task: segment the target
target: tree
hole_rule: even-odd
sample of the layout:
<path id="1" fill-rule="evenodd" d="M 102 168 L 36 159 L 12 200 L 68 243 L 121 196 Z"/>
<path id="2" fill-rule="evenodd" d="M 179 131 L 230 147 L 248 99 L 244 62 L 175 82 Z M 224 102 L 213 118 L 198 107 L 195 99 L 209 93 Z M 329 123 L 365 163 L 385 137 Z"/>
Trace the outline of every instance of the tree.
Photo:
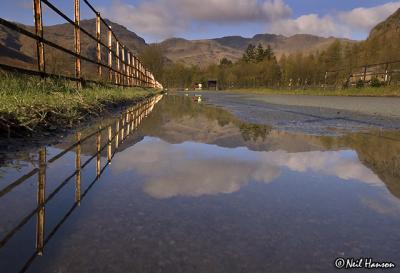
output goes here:
<path id="1" fill-rule="evenodd" d="M 220 65 L 223 66 L 229 66 L 233 64 L 233 62 L 225 57 L 222 59 L 221 58 Z"/>
<path id="2" fill-rule="evenodd" d="M 164 51 L 162 47 L 154 44 L 147 47 L 141 52 L 140 51 L 139 57 L 140 59 L 146 67 L 147 68 L 153 73 L 156 79 L 158 79 L 162 78 L 164 70 L 166 59 L 164 55 Z"/>
<path id="3" fill-rule="evenodd" d="M 256 48 L 253 44 L 249 44 L 246 50 L 244 56 L 243 54 L 243 59 L 246 63 L 250 63 L 255 61 L 256 57 Z"/>
<path id="4" fill-rule="evenodd" d="M 270 45 L 268 44 L 267 48 L 264 53 L 265 57 L 269 60 L 273 60 L 271 59 L 275 58 L 274 53 Z"/>
<path id="5" fill-rule="evenodd" d="M 256 62 L 261 62 L 265 59 L 266 55 L 265 56 L 266 51 L 265 53 L 263 46 L 260 44 L 258 44 L 256 51 Z"/>

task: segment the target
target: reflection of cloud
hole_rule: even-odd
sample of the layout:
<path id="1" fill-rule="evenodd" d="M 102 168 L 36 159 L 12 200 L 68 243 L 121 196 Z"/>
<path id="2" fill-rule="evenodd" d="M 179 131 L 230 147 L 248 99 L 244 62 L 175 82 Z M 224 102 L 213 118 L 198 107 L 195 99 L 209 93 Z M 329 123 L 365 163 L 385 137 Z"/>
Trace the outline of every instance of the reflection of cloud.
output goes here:
<path id="1" fill-rule="evenodd" d="M 333 176 L 346 180 L 354 179 L 372 184 L 380 183 L 378 177 L 360 163 L 355 153 L 351 152 L 322 152 L 288 153 L 283 151 L 271 152 L 254 152 L 243 148 L 229 149 L 205 144 L 191 143 L 185 143 L 177 145 L 168 144 L 160 140 L 146 137 L 144 141 L 131 148 L 135 153 L 124 152 L 115 159 L 116 163 L 112 165 L 115 171 L 134 171 L 145 177 L 144 191 L 155 198 L 167 198 L 181 195 L 188 196 L 199 196 L 208 194 L 231 193 L 235 192 L 252 181 L 267 183 L 278 177 L 282 167 L 298 172 L 306 172 L 311 171 Z"/>
<path id="2" fill-rule="evenodd" d="M 346 157 L 346 152 L 319 152 L 295 153 L 293 154 L 280 151 L 276 152 L 264 153 L 264 161 L 277 166 L 286 167 L 293 171 L 302 172 L 311 171 L 316 172 L 320 172 L 327 175 L 337 176 L 339 179 L 348 180 L 353 179 L 372 184 L 381 184 L 379 178 L 370 170 L 361 164 L 354 154 Z"/>
<path id="3" fill-rule="evenodd" d="M 360 200 L 363 205 L 372 210 L 380 214 L 393 215 L 399 215 L 400 213 L 398 200 L 391 196 L 392 195 L 387 195 L 385 199 L 376 200 L 375 198 L 371 198 L 367 196 L 364 196 L 360 197 Z"/>

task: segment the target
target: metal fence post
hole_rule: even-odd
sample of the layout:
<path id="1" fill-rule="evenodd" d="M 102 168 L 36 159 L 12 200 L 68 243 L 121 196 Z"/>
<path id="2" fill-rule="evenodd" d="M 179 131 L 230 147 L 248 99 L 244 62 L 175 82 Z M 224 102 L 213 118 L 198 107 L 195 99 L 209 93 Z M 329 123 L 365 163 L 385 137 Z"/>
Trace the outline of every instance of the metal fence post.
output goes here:
<path id="1" fill-rule="evenodd" d="M 33 3 L 34 17 L 35 31 L 36 35 L 42 38 L 43 38 L 43 26 L 42 15 L 41 0 L 34 0 Z M 37 49 L 37 53 L 38 71 L 42 73 L 42 77 L 43 77 L 45 72 L 46 72 L 45 65 L 45 61 L 44 44 L 42 40 L 37 40 L 36 43 Z"/>
<path id="2" fill-rule="evenodd" d="M 97 47 L 96 49 L 97 53 L 97 62 L 99 63 L 97 69 L 98 77 L 101 78 L 102 74 L 101 60 L 102 59 L 101 54 L 101 43 L 100 45 L 101 39 L 101 19 L 99 11 L 96 15 L 96 29 Z"/>
<path id="3" fill-rule="evenodd" d="M 75 48 L 75 52 L 77 55 L 75 59 L 75 76 L 78 80 L 77 85 L 78 89 L 82 87 L 81 82 L 81 61 L 80 57 L 81 51 L 80 28 L 80 0 L 74 0 L 74 18 L 75 24 L 74 28 Z"/>

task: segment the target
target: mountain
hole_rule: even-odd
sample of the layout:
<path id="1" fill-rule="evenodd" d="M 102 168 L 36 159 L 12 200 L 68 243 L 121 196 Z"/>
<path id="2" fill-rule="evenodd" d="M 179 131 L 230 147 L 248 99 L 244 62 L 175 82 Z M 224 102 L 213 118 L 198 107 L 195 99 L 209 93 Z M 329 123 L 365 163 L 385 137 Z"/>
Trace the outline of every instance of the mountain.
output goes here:
<path id="1" fill-rule="evenodd" d="M 34 69 L 36 68 L 35 58 L 36 54 L 35 40 L 34 40 L 0 25 L 0 63 L 21 66 L 25 68 Z M 70 50 L 74 51 L 74 27 L 67 23 L 44 27 L 44 38 L 56 43 Z M 105 20 L 112 28 L 119 40 L 135 53 L 139 52 L 147 46 L 145 40 L 123 26 L 107 20 Z M 46 47 L 46 61 L 47 70 L 51 72 L 65 69 L 65 71 L 72 71 L 73 63 L 74 58 L 56 50 Z M 96 42 L 83 33 L 81 33 L 81 51 L 83 56 L 96 60 Z M 81 27 L 88 31 L 91 35 L 96 36 L 96 19 L 81 20 Z M 106 27 L 103 23 L 101 26 L 101 41 L 107 45 L 107 34 Z M 27 30 L 34 32 L 33 26 L 22 25 L 18 25 Z M 106 49 L 102 47 L 102 58 L 106 61 L 107 54 Z M 69 69 L 66 69 L 66 64 Z"/>
<path id="2" fill-rule="evenodd" d="M 289 37 L 281 35 L 269 34 L 258 34 L 251 38 L 246 38 L 239 36 L 231 36 L 213 39 L 203 40 L 195 40 L 191 41 L 178 38 L 168 39 L 160 44 L 164 49 L 168 58 L 175 62 L 180 62 L 186 65 L 196 65 L 203 67 L 213 63 L 217 63 L 223 58 L 227 58 L 233 61 L 240 59 L 248 45 L 252 44 L 256 45 L 261 44 L 265 47 L 270 45 L 278 57 L 284 54 L 289 54 L 299 52 L 307 54 L 319 50 L 323 50 L 338 39 L 333 37 L 327 38 L 304 34 L 299 34 Z M 345 39 L 339 39 L 346 43 L 350 43 L 354 41 Z"/>
<path id="3" fill-rule="evenodd" d="M 384 21 L 379 24 L 371 30 L 368 40 L 373 39 L 379 39 L 385 38 L 389 39 L 396 38 L 398 39 L 400 35 L 400 9 L 397 10 L 397 11 Z"/>
<path id="4" fill-rule="evenodd" d="M 195 65 L 204 66 L 204 64 L 209 64 L 219 62 L 219 60 L 225 57 L 232 60 L 236 60 L 240 58 L 244 51 L 232 47 L 226 46 L 213 40 L 205 40 L 191 41 L 179 38 L 173 38 L 165 41 L 160 44 L 165 52 L 167 58 L 174 62 L 180 62 L 186 65 Z"/>

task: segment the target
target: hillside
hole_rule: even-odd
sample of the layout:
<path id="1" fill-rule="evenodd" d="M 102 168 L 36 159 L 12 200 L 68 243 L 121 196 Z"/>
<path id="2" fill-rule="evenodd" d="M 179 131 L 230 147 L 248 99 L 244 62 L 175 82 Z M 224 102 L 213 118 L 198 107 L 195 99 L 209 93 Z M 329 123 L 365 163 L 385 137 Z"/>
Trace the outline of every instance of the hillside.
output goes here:
<path id="1" fill-rule="evenodd" d="M 160 44 L 165 51 L 166 57 L 174 62 L 180 62 L 188 66 L 193 65 L 197 65 L 202 67 L 212 63 L 216 63 L 221 59 L 225 57 L 232 60 L 238 60 L 242 56 L 243 52 L 241 49 L 237 49 L 233 47 L 226 46 L 213 40 L 205 40 L 191 41 L 183 39 L 177 38 L 173 38 L 165 41 Z"/>
<path id="2" fill-rule="evenodd" d="M 21 66 L 25 68 L 33 69 L 37 66 L 34 61 L 36 53 L 34 40 L 0 25 L 0 63 Z M 69 24 L 59 24 L 45 27 L 44 32 L 44 37 L 49 40 L 65 47 L 73 51 L 74 49 L 74 33 L 73 26 Z M 136 33 L 130 31 L 125 27 L 107 20 L 106 21 L 112 28 L 119 40 L 123 43 L 130 49 L 136 53 L 144 49 L 147 45 L 143 38 L 139 37 Z M 59 51 L 53 50 L 46 47 L 46 56 L 48 66 L 48 71 L 65 69 L 65 72 L 71 70 L 64 67 L 73 67 L 73 57 L 69 56 Z M 83 33 L 81 35 L 81 49 L 82 55 L 95 59 L 96 57 L 96 42 Z M 81 26 L 90 33 L 95 36 L 95 19 L 81 20 Z M 102 32 L 101 39 L 104 44 L 107 44 L 107 34 L 105 25 L 102 23 Z M 19 25 L 32 32 L 34 32 L 33 26 Z M 106 60 L 106 51 L 104 48 L 102 51 L 103 60 Z"/>
<path id="3" fill-rule="evenodd" d="M 319 50 L 321 51 L 325 49 L 337 39 L 333 37 L 327 38 L 304 34 L 300 34 L 288 37 L 282 35 L 268 34 L 259 34 L 251 38 L 246 38 L 239 36 L 230 36 L 221 38 L 205 40 L 198 40 L 190 41 L 177 38 L 169 39 L 161 43 L 165 51 L 168 58 L 175 62 L 181 62 L 187 65 L 196 65 L 203 67 L 213 63 L 217 63 L 224 57 L 229 59 L 235 61 L 242 57 L 243 52 L 249 44 L 261 44 L 265 47 L 270 45 L 278 57 L 284 54 L 289 54 L 299 52 L 307 54 Z M 340 40 L 350 44 L 352 41 L 344 39 Z"/>
<path id="4" fill-rule="evenodd" d="M 371 30 L 370 34 L 368 39 L 385 38 L 398 38 L 400 35 L 400 9 L 397 10 L 397 11 L 384 21 L 379 24 Z"/>
<path id="5" fill-rule="evenodd" d="M 385 20 L 372 29 L 369 36 L 366 41 L 361 42 L 358 54 L 358 58 L 364 60 L 368 63 L 378 63 L 383 62 L 400 60 L 400 9 L 399 9 Z"/>

